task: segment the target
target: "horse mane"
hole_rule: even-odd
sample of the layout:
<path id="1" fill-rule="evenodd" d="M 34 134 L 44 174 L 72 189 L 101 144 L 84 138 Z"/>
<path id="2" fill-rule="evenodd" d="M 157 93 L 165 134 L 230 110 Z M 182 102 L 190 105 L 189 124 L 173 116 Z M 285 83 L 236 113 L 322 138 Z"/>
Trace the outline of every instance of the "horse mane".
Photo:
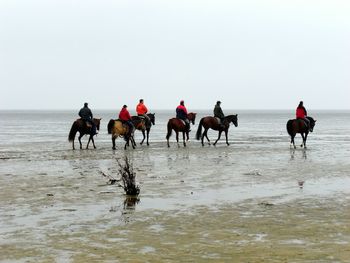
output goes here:
<path id="1" fill-rule="evenodd" d="M 315 120 L 310 116 L 305 117 L 311 121 L 309 122 L 315 122 Z"/>

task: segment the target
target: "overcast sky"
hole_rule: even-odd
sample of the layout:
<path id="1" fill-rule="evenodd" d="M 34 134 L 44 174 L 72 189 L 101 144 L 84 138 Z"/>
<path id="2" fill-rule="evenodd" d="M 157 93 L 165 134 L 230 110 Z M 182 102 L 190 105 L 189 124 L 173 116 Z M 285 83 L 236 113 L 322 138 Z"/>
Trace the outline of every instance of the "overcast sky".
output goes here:
<path id="1" fill-rule="evenodd" d="M 222 109 L 294 109 L 302 99 L 307 109 L 350 109 L 350 1 L 264 0 L 195 0 L 147 0 L 95 0 L 0 0 L 0 109 L 79 109 L 85 101 L 94 109 L 120 109 L 124 103 L 134 108 L 141 97 L 150 109 L 174 109 L 182 98 L 189 109 L 211 109 L 217 100 L 222 100 Z"/>

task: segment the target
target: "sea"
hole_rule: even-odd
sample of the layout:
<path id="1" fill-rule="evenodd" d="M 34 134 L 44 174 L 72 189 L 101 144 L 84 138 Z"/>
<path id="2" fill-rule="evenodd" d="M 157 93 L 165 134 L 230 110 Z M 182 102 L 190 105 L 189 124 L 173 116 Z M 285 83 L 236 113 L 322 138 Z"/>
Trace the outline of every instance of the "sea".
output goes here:
<path id="1" fill-rule="evenodd" d="M 212 143 L 203 145 L 195 137 L 200 119 L 212 115 L 212 109 L 192 111 L 197 113 L 195 123 L 191 128 L 190 139 L 184 148 L 181 135 L 179 145 L 173 132 L 169 148 L 166 141 L 167 123 L 176 113 L 172 110 L 155 110 L 155 125 L 151 127 L 149 145 L 139 145 L 143 133 L 135 131 L 136 148 L 123 149 L 125 143 L 121 137 L 116 140 L 117 150 L 112 149 L 111 135 L 107 133 L 107 125 L 110 119 L 116 119 L 118 112 L 113 110 L 93 110 L 94 117 L 102 118 L 100 130 L 95 139 L 96 150 L 91 143 L 86 150 L 88 136 L 82 137 L 83 149 L 79 149 L 79 144 L 76 137 L 74 151 L 67 137 L 72 125 L 77 118 L 77 110 L 0 110 L 0 262 L 264 262 L 349 262 L 350 254 L 350 134 L 350 110 L 309 110 L 309 114 L 316 120 L 315 128 L 308 136 L 306 149 L 300 146 L 302 142 L 301 135 L 296 136 L 296 150 L 290 144 L 290 138 L 286 130 L 286 122 L 294 117 L 294 110 L 226 110 L 225 114 L 238 114 L 238 128 L 231 124 L 228 135 L 230 145 L 226 145 L 224 133 L 216 146 L 212 145 L 219 133 L 210 129 L 208 135 Z M 130 161 L 140 191 L 139 197 L 126 196 L 120 178 L 120 164 Z"/>

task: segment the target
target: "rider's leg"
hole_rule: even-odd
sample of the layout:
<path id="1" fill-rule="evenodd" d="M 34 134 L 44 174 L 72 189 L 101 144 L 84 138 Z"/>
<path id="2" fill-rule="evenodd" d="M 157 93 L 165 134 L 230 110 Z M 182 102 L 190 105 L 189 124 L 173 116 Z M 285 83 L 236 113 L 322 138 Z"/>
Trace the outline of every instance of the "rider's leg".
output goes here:
<path id="1" fill-rule="evenodd" d="M 189 133 L 191 131 L 190 128 L 190 123 L 188 119 L 185 120 L 186 129 Z"/>

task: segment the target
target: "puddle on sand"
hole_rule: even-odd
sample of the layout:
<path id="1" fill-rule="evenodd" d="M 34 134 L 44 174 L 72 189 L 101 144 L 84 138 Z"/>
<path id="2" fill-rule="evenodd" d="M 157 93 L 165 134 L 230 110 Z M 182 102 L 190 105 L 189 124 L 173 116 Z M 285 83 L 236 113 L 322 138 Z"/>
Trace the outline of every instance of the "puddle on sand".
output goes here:
<path id="1" fill-rule="evenodd" d="M 236 146 L 230 147 L 178 149 L 152 148 L 125 153 L 131 155 L 137 172 L 137 180 L 141 183 L 141 193 L 137 201 L 127 200 L 122 190 L 115 185 L 108 185 L 107 179 L 100 174 L 102 170 L 116 177 L 117 165 L 115 158 L 123 156 L 125 152 L 114 152 L 114 157 L 108 150 L 50 153 L 50 161 L 45 161 L 45 156 L 39 156 L 38 161 L 31 156 L 31 161 L 6 160 L 0 164 L 3 172 L 12 176 L 0 176 L 0 260 L 29 261 L 42 260 L 86 262 L 98 259 L 102 261 L 138 262 L 169 261 L 192 261 L 197 262 L 212 260 L 231 262 L 232 258 L 238 261 L 261 262 L 261 259 L 283 261 L 292 258 L 297 262 L 331 260 L 340 262 L 350 258 L 350 235 L 348 227 L 350 223 L 348 178 L 349 165 L 345 162 L 327 162 L 327 158 L 316 159 L 314 152 L 307 152 L 307 162 L 302 152 L 295 151 L 292 159 L 287 149 L 259 151 Z M 299 189 L 298 180 L 304 180 L 303 188 Z M 35 156 L 42 154 L 36 151 Z"/>

